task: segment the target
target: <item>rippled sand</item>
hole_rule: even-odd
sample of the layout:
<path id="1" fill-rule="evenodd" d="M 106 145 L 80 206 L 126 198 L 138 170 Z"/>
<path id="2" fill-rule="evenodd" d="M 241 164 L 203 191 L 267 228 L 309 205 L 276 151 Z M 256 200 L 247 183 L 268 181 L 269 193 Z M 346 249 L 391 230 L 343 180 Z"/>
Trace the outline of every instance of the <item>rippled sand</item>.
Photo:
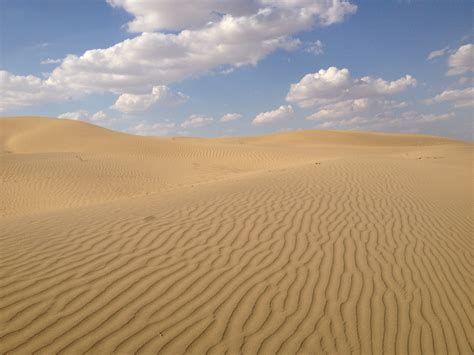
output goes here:
<path id="1" fill-rule="evenodd" d="M 1 255 L 0 354 L 59 353 L 228 354 L 411 353 L 472 353 L 474 343 L 473 274 L 473 145 L 437 137 L 325 131 L 305 131 L 254 137 L 212 139 L 136 137 L 107 130 L 81 122 L 40 118 L 0 119 L 0 251 Z"/>

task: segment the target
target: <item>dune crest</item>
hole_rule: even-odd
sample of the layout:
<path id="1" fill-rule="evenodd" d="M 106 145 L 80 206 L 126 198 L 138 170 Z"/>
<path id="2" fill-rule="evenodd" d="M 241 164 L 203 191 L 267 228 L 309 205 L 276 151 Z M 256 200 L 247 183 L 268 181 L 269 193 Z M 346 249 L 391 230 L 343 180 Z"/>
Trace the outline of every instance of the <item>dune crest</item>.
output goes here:
<path id="1" fill-rule="evenodd" d="M 156 353 L 229 354 L 410 353 L 471 353 L 474 346 L 473 269 L 473 212 L 472 145 L 439 137 L 348 132 L 302 131 L 267 136 L 211 139 L 138 137 L 111 131 L 80 122 L 42 118 L 0 118 L 1 215 L 0 242 L 2 285 L 0 292 L 0 352 L 16 354 L 36 353 Z"/>

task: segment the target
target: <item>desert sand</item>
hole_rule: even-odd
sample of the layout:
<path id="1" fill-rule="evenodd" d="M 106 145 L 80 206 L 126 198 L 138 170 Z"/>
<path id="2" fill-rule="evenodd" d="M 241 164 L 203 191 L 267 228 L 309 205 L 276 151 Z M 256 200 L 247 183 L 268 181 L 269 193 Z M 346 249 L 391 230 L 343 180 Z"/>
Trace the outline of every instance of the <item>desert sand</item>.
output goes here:
<path id="1" fill-rule="evenodd" d="M 208 139 L 141 137 L 111 131 L 82 122 L 44 118 L 0 118 L 0 247 L 1 251 L 0 354 L 106 354 L 110 353 L 167 354 L 297 354 L 383 354 L 472 354 L 474 343 L 473 274 L 473 144 L 430 136 L 327 131 L 301 131 L 254 137 Z"/>

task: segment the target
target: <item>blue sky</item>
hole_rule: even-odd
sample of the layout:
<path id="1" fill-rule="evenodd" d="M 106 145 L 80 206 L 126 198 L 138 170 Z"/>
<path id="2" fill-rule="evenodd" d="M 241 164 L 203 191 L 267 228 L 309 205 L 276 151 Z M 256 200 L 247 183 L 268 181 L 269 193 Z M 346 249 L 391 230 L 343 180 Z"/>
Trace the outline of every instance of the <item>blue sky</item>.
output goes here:
<path id="1" fill-rule="evenodd" d="M 350 129 L 437 134 L 472 140 L 473 80 L 472 1 L 385 1 L 231 0 L 193 1 L 194 7 L 184 0 L 107 0 L 1 0 L 1 12 L 0 107 L 2 116 L 35 115 L 80 119 L 114 129 L 141 134 L 214 136 L 259 134 L 296 129 Z"/>

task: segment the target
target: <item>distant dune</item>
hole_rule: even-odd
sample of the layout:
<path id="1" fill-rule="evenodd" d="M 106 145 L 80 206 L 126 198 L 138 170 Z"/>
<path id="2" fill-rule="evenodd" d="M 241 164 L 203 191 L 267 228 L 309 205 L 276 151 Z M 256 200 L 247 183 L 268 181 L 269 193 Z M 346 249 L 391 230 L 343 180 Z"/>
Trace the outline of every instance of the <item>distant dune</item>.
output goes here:
<path id="1" fill-rule="evenodd" d="M 210 139 L 141 137 L 111 131 L 82 122 L 44 118 L 0 118 L 0 260 L 1 264 L 0 317 L 0 354 L 157 353 L 228 354 L 413 353 L 472 353 L 474 345 L 473 268 L 473 144 L 432 136 L 326 131 L 298 131 L 264 136 Z"/>

